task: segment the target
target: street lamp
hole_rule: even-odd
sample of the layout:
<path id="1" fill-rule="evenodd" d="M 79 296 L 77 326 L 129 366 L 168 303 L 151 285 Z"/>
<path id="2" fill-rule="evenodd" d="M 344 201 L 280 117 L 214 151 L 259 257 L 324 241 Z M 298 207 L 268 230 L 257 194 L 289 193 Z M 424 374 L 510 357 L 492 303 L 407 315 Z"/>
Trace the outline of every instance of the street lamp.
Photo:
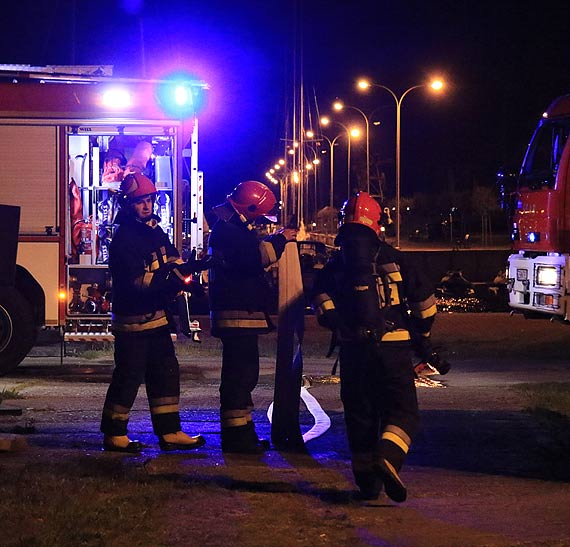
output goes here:
<path id="1" fill-rule="evenodd" d="M 404 98 L 412 91 L 419 88 L 428 87 L 437 92 L 442 90 L 444 86 L 443 81 L 438 79 L 434 80 L 428 84 L 420 84 L 412 86 L 406 90 L 398 97 L 393 90 L 384 85 L 370 82 L 367 80 L 363 79 L 357 82 L 357 87 L 362 90 L 366 90 L 371 87 L 377 87 L 386 90 L 392 96 L 395 101 L 396 107 L 396 247 L 400 248 L 400 196 L 401 192 L 400 181 L 401 167 L 400 146 L 401 110 L 401 106 Z"/>
<path id="2" fill-rule="evenodd" d="M 313 174 L 313 204 L 315 219 L 318 211 L 318 167 L 320 163 L 320 159 L 318 158 L 317 151 L 314 147 L 309 145 L 307 140 L 305 143 L 305 149 L 312 154 L 312 158 L 307 157 L 305 153 L 306 190 L 307 192 L 306 208 L 308 218 L 310 215 L 310 175 Z"/>
<path id="3" fill-rule="evenodd" d="M 326 140 L 329 145 L 330 151 L 330 199 L 329 203 L 331 210 L 333 207 L 334 185 L 334 147 L 337 141 L 344 133 L 340 133 L 331 140 L 325 135 L 319 136 Z"/>
<path id="4" fill-rule="evenodd" d="M 289 216 L 289 192 L 294 195 L 296 191 L 294 184 L 298 183 L 298 174 L 287 165 L 287 160 L 281 157 L 274 165 L 273 167 L 268 169 L 265 175 L 268 181 L 279 187 L 280 201 L 281 219 L 284 224 Z M 295 210 L 295 203 L 293 198 L 293 213 Z"/>
<path id="5" fill-rule="evenodd" d="M 344 129 L 346 133 L 348 142 L 347 151 L 347 200 L 350 196 L 350 172 L 351 150 L 351 144 L 352 138 L 359 138 L 360 134 L 360 130 L 354 127 L 350 128 L 339 122 L 330 120 L 328 117 L 323 117 L 320 119 L 321 125 L 325 126 L 325 127 L 332 123 L 338 125 Z"/>
<path id="6" fill-rule="evenodd" d="M 356 107 L 344 104 L 342 101 L 336 101 L 333 105 L 334 110 L 339 112 L 345 109 L 351 109 L 356 111 L 364 118 L 366 126 L 366 170 L 367 192 L 370 193 L 370 142 L 369 119 L 363 111 Z"/>

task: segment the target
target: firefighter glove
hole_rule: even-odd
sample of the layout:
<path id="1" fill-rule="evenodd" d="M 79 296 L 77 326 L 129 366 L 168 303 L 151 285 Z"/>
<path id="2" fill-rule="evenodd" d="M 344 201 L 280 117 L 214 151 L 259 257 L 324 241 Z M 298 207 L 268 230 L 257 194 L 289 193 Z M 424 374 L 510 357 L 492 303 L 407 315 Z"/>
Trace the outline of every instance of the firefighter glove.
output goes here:
<path id="1" fill-rule="evenodd" d="M 328 309 L 323 314 L 318 316 L 318 324 L 336 333 L 337 339 L 339 341 L 348 341 L 353 339 L 353 332 L 345 323 L 336 309 Z"/>
<path id="2" fill-rule="evenodd" d="M 425 362 L 430 365 L 437 370 L 440 375 L 444 375 L 448 373 L 451 367 L 450 363 L 444 359 L 435 351 L 433 351 L 430 356 Z"/>
<path id="3" fill-rule="evenodd" d="M 182 276 L 189 276 L 194 273 L 198 273 L 202 271 L 210 268 L 213 264 L 213 258 L 211 255 L 207 255 L 200 259 L 196 259 L 194 255 L 193 255 L 184 263 L 176 265 L 175 269 L 179 271 Z"/>

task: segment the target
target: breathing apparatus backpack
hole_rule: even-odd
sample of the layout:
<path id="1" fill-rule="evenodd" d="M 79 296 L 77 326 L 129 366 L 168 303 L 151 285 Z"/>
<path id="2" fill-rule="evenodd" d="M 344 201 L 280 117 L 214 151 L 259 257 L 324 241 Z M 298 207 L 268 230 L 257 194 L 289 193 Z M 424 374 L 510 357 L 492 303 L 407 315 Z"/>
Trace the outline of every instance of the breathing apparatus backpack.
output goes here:
<path id="1" fill-rule="evenodd" d="M 355 224 L 347 224 L 342 226 L 337 237 L 337 242 L 340 247 L 340 260 L 342 264 L 335 280 L 336 290 L 335 302 L 339 313 L 348 329 L 351 340 L 357 342 L 369 339 L 379 342 L 386 331 L 386 311 L 390 304 L 389 285 L 377 271 L 377 260 L 380 250 L 380 242 L 373 232 L 369 228 Z M 383 291 L 379 291 L 379 284 L 383 284 Z M 384 299 L 379 295 L 383 293 Z"/>

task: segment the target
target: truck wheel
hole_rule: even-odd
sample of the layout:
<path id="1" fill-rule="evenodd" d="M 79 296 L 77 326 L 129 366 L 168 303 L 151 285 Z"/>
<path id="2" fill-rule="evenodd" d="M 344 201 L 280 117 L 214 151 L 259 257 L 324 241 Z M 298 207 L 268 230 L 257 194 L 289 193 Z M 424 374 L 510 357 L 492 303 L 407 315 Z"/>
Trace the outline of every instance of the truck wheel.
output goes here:
<path id="1" fill-rule="evenodd" d="M 13 288 L 0 288 L 0 375 L 6 374 L 15 369 L 28 353 L 36 341 L 36 331 L 32 307 L 24 297 Z"/>

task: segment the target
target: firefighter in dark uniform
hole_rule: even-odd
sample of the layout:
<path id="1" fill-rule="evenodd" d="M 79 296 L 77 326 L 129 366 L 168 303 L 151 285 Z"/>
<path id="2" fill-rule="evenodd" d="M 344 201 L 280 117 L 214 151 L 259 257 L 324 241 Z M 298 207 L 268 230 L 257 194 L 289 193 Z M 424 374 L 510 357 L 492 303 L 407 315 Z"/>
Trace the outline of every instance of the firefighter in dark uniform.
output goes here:
<path id="1" fill-rule="evenodd" d="M 342 212 L 342 222 L 335 243 L 340 249 L 317 275 L 313 292 L 313 303 L 319 324 L 332 330 L 340 347 L 339 356 L 342 400 L 354 476 L 362 499 L 377 499 L 383 487 L 392 501 L 403 502 L 408 492 L 398 475 L 419 424 L 419 416 L 411 349 L 424 361 L 431 355 L 430 331 L 436 311 L 436 304 L 432 289 L 404 255 L 381 239 L 381 207 L 368 193 L 360 192 L 345 202 Z"/>
<path id="2" fill-rule="evenodd" d="M 220 413 L 222 450 L 226 452 L 247 453 L 260 453 L 269 447 L 269 443 L 258 438 L 252 418 L 253 403 L 252 393 L 258 382 L 259 368 L 258 335 L 266 333 L 273 329 L 269 316 L 270 288 L 266 278 L 265 268 L 278 260 L 283 252 L 287 241 L 296 239 L 296 229 L 282 229 L 262 240 L 256 234 L 252 223 L 258 218 L 269 215 L 276 205 L 275 196 L 267 186 L 257 181 L 247 181 L 239 184 L 221 205 L 212 209 L 217 218 L 209 237 L 209 251 L 215 261 L 209 272 L 209 295 L 212 336 L 220 338 L 223 346 L 220 391 Z"/>
<path id="3" fill-rule="evenodd" d="M 177 250 L 157 223 L 161 220 L 152 213 L 157 190 L 151 180 L 139 173 L 127 175 L 121 183 L 122 205 L 116 221 L 119 226 L 111 242 L 109 262 L 113 285 L 112 296 L 112 329 L 115 339 L 115 367 L 104 405 L 101 423 L 105 450 L 125 452 L 140 452 L 143 447 L 142 443 L 130 440 L 127 434 L 129 414 L 141 383 L 145 382 L 154 433 L 158 436 L 160 448 L 166 451 L 198 448 L 205 443 L 203 436 L 191 437 L 181 431 L 179 408 L 179 367 L 170 333 L 166 309 L 180 291 L 186 288 L 191 273 L 208 268 L 211 259 L 182 261 Z"/>

